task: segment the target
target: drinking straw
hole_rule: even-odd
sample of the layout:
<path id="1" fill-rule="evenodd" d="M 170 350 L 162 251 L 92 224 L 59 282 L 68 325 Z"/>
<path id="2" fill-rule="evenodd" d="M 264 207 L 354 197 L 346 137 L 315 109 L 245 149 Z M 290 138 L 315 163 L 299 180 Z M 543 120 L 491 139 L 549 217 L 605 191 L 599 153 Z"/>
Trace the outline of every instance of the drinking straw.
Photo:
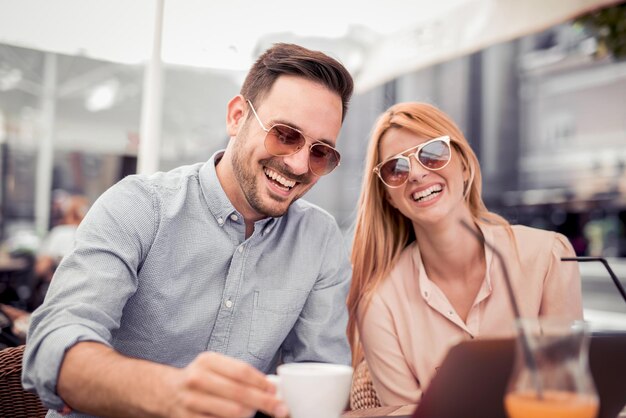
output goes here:
<path id="1" fill-rule="evenodd" d="M 498 249 L 484 239 L 483 235 L 478 232 L 464 220 L 460 220 L 460 223 L 479 241 L 491 250 L 499 260 L 501 264 L 510 301 L 516 321 L 518 333 L 518 337 L 521 344 L 525 361 L 527 366 L 530 371 L 531 375 L 537 394 L 538 399 L 543 399 L 543 392 L 536 362 L 529 344 L 529 339 L 525 329 L 522 324 L 519 308 L 513 290 L 506 262 L 504 258 Z"/>

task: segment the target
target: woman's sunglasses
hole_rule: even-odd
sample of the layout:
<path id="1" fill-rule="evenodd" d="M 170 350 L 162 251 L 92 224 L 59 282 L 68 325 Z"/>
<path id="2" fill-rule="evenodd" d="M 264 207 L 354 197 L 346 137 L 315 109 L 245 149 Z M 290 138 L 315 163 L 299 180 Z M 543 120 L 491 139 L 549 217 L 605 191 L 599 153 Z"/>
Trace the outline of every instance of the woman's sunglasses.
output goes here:
<path id="1" fill-rule="evenodd" d="M 373 170 L 387 187 L 396 188 L 405 184 L 408 180 L 411 168 L 411 161 L 410 157 L 413 155 L 420 165 L 429 170 L 435 171 L 440 170 L 447 166 L 451 159 L 450 140 L 450 136 L 442 136 L 428 141 L 417 146 L 408 149 L 399 154 L 384 161 L 377 165 Z"/>
<path id="2" fill-rule="evenodd" d="M 247 100 L 261 128 L 267 133 L 264 142 L 265 150 L 274 156 L 281 157 L 289 156 L 294 154 L 301 150 L 306 144 L 306 136 L 300 131 L 287 125 L 281 124 L 275 124 L 268 128 L 263 124 L 250 100 Z M 328 174 L 336 168 L 340 163 L 340 154 L 336 149 L 329 145 L 315 140 L 309 147 L 309 168 L 315 175 L 320 176 Z"/>

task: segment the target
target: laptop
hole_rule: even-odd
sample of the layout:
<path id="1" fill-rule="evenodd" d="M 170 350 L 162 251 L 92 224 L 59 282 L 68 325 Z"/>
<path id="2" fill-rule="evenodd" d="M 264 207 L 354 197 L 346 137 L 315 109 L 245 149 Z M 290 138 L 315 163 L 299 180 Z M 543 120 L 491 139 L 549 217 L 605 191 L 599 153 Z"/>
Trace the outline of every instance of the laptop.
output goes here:
<path id="1" fill-rule="evenodd" d="M 514 361 L 515 339 L 484 339 L 465 341 L 451 348 L 436 375 L 431 381 L 412 415 L 397 416 L 393 418 L 456 418 L 461 417 L 506 418 L 503 400 Z M 608 333 L 593 333 L 590 342 L 590 368 L 600 400 L 600 410 L 597 418 L 616 418 L 626 403 L 626 332 L 612 332 Z"/>

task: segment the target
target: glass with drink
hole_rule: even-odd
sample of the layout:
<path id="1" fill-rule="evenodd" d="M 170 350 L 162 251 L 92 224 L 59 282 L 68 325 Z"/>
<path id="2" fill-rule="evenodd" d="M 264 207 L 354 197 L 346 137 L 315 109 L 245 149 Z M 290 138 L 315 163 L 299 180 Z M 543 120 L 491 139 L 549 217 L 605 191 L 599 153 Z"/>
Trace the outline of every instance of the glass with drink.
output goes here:
<path id="1" fill-rule="evenodd" d="M 575 321 L 550 318 L 522 319 L 518 322 L 520 333 L 525 334 L 526 344 L 521 335 L 518 341 L 515 364 L 504 399 L 505 408 L 509 418 L 596 418 L 600 406 L 588 363 L 589 332 L 587 324 L 583 321 Z"/>

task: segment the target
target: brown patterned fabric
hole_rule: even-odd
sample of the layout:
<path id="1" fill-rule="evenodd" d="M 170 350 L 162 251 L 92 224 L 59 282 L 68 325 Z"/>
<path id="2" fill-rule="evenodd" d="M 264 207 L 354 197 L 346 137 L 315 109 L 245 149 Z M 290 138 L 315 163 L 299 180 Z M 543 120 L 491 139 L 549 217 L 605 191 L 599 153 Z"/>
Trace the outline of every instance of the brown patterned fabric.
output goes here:
<path id="1" fill-rule="evenodd" d="M 23 418 L 34 418 L 45 417 L 47 410 L 43 406 L 36 394 L 24 391 L 21 382 L 22 360 L 25 346 L 21 345 L 22 346 L 6 348 L 0 351 L 0 417 Z"/>
<path id="2" fill-rule="evenodd" d="M 365 409 L 380 407 L 381 405 L 372 382 L 368 366 L 364 359 L 356 368 L 354 373 L 350 395 L 350 407 L 352 410 Z"/>

